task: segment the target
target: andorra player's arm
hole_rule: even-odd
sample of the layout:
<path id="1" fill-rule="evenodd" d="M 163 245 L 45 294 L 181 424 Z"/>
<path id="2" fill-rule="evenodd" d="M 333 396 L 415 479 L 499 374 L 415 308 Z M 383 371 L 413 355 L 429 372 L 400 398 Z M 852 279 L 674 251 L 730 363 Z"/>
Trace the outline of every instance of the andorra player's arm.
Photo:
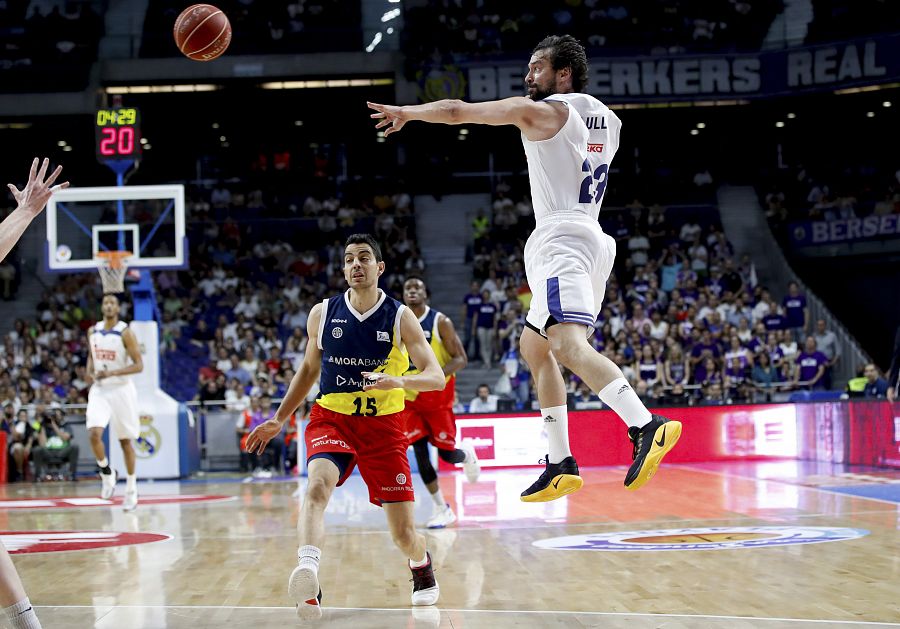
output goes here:
<path id="1" fill-rule="evenodd" d="M 446 383 L 444 374 L 433 351 L 425 338 L 421 325 L 410 309 L 406 308 L 401 315 L 399 344 L 405 344 L 412 362 L 417 366 L 422 366 L 418 374 L 403 376 L 392 376 L 379 372 L 362 372 L 368 383 L 364 386 L 364 390 L 388 390 L 400 388 L 412 391 L 421 391 L 443 390 Z"/>
<path id="2" fill-rule="evenodd" d="M 452 321 L 449 317 L 441 314 L 438 320 L 438 329 L 444 346 L 451 358 L 443 367 L 444 376 L 451 376 L 466 367 L 467 363 L 467 355 L 464 347 L 459 338 Z"/>
<path id="3" fill-rule="evenodd" d="M 481 124 L 494 126 L 513 125 L 520 129 L 529 140 L 536 141 L 552 138 L 564 125 L 568 117 L 567 105 L 557 102 L 534 101 L 524 97 L 512 97 L 503 100 L 474 103 L 470 103 L 455 99 L 446 99 L 420 105 L 404 106 L 383 105 L 369 102 L 367 106 L 377 112 L 369 117 L 380 120 L 376 125 L 377 129 L 385 128 L 385 137 L 398 131 L 408 122 L 415 120 L 426 122 L 455 125 L 464 124 Z"/>
<path id="4" fill-rule="evenodd" d="M 319 377 L 321 366 L 322 353 L 318 346 L 318 331 L 320 319 L 323 315 L 321 303 L 313 307 L 308 318 L 307 327 L 309 340 L 303 362 L 294 376 L 282 401 L 272 418 L 259 425 L 248 435 L 245 447 L 247 452 L 261 454 L 269 442 L 282 431 L 284 425 L 303 402 L 312 386 Z"/>
<path id="5" fill-rule="evenodd" d="M 63 168 L 59 166 L 47 177 L 49 161 L 46 157 L 41 163 L 38 158 L 34 158 L 25 187 L 21 191 L 11 183 L 7 186 L 16 202 L 16 207 L 0 225 L 0 262 L 2 262 L 19 240 L 24 231 L 36 216 L 43 210 L 52 194 L 57 191 L 68 187 L 68 182 L 53 185 Z"/>

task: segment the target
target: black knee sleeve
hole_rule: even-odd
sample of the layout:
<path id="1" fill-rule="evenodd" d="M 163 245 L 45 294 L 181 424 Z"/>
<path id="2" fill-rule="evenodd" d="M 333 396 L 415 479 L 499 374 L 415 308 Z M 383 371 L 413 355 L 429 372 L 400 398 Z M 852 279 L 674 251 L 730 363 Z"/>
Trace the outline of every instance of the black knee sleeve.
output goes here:
<path id="1" fill-rule="evenodd" d="M 465 462 L 466 452 L 460 449 L 450 450 L 438 449 L 439 457 L 446 462 L 453 464 Z"/>
<path id="2" fill-rule="evenodd" d="M 427 485 L 437 479 L 437 473 L 430 460 L 428 452 L 428 444 L 427 437 L 413 443 L 414 452 L 419 472 L 423 482 Z"/>

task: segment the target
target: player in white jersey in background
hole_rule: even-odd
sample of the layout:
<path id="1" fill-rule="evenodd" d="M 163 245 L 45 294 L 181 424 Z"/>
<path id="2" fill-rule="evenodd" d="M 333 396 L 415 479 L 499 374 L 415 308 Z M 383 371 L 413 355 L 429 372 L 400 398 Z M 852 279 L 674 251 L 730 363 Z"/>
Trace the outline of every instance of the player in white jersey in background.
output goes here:
<path id="1" fill-rule="evenodd" d="M 105 429 L 111 422 L 122 449 L 127 472 L 126 489 L 123 506 L 126 511 L 134 510 L 138 502 L 135 468 L 135 455 L 132 442 L 140 436 L 140 426 L 137 405 L 137 391 L 130 375 L 141 372 L 143 368 L 138 342 L 133 332 L 124 321 L 119 321 L 120 303 L 116 294 L 104 294 L 102 305 L 103 320 L 90 329 L 88 340 L 90 351 L 86 370 L 95 383 L 90 387 L 86 414 L 91 446 L 100 469 L 101 481 L 101 498 L 110 499 L 115 492 L 117 473 L 109 464 L 102 439 Z"/>
<path id="2" fill-rule="evenodd" d="M 544 473 L 520 497 L 525 502 L 550 501 L 577 490 L 583 484 L 569 447 L 566 392 L 557 361 L 575 373 L 626 422 L 633 446 L 633 462 L 625 478 L 625 487 L 636 490 L 652 477 L 664 455 L 674 446 L 681 433 L 681 424 L 650 413 L 628 383 L 619 367 L 591 347 L 586 331 L 591 334 L 615 257 L 615 240 L 603 232 L 598 222 L 599 210 L 608 179 L 610 163 L 618 147 L 621 124 L 619 118 L 600 101 L 580 91 L 586 86 L 588 69 L 584 47 L 570 35 L 547 37 L 534 48 L 525 79 L 527 96 L 480 103 L 445 100 L 414 106 L 392 106 L 368 103 L 377 113 L 371 115 L 387 136 L 398 131 L 409 121 L 450 124 L 514 125 L 519 129 L 526 154 L 536 226 L 525 247 L 526 274 L 533 296 L 520 344 L 521 353 L 531 369 L 549 440 L 549 452 Z"/>
<path id="3" fill-rule="evenodd" d="M 45 158 L 39 166 L 39 158 L 34 158 L 27 183 L 21 191 L 13 184 L 7 185 L 18 206 L 0 224 L 0 262 L 2 262 L 17 243 L 26 228 L 41 212 L 54 192 L 69 187 L 67 182 L 52 186 L 62 170 L 62 166 L 58 166 L 45 181 L 49 160 Z M 41 624 L 36 615 L 13 563 L 5 547 L 0 542 L 0 607 L 8 625 L 14 629 L 41 629 Z"/>

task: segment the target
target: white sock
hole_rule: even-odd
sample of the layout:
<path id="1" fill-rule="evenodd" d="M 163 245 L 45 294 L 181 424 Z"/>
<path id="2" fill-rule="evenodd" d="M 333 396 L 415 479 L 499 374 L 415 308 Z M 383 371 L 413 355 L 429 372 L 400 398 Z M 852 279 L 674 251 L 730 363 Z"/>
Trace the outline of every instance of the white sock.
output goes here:
<path id="1" fill-rule="evenodd" d="M 652 416 L 623 376 L 614 380 L 601 390 L 598 395 L 603 402 L 618 414 L 623 421 L 629 426 L 642 427 L 651 421 Z"/>
<path id="2" fill-rule="evenodd" d="M 309 545 L 301 546 L 298 550 L 298 561 L 300 567 L 311 569 L 317 575 L 321 553 L 321 549 L 317 547 Z"/>
<path id="3" fill-rule="evenodd" d="M 419 568 L 424 566 L 428 564 L 428 556 L 426 551 L 426 553 L 421 560 L 417 561 L 410 559 L 409 562 L 409 566 L 412 568 Z"/>
<path id="4" fill-rule="evenodd" d="M 436 492 L 431 494 L 431 497 L 435 504 L 439 509 L 443 509 L 446 505 L 446 502 L 440 488 L 438 488 Z"/>
<path id="5" fill-rule="evenodd" d="M 10 606 L 3 609 L 6 620 L 10 627 L 14 629 L 41 629 L 41 625 L 28 598 L 27 597 Z"/>
<path id="6" fill-rule="evenodd" d="M 568 428 L 567 405 L 562 405 L 553 407 L 540 409 L 544 422 L 544 426 L 548 436 L 549 446 L 549 461 L 552 465 L 561 462 L 565 458 L 571 456 L 568 434 Z"/>
<path id="7" fill-rule="evenodd" d="M 97 464 L 101 469 L 107 467 L 109 464 L 108 458 L 106 457 L 105 456 L 102 460 L 100 459 L 97 460 Z"/>
<path id="8" fill-rule="evenodd" d="M 130 492 L 132 491 L 136 491 L 136 474 L 128 474 L 126 481 L 126 491 Z"/>

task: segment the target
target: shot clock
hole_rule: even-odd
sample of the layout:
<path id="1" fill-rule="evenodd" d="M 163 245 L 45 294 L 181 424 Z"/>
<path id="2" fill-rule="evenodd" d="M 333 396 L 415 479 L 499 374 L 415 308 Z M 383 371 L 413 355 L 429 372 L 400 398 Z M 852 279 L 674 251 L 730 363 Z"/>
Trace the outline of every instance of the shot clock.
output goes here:
<path id="1" fill-rule="evenodd" d="M 124 160 L 131 161 L 139 159 L 141 155 L 140 130 L 140 114 L 138 109 L 121 107 L 119 108 L 98 110 L 95 119 L 96 156 L 101 163 Z"/>

